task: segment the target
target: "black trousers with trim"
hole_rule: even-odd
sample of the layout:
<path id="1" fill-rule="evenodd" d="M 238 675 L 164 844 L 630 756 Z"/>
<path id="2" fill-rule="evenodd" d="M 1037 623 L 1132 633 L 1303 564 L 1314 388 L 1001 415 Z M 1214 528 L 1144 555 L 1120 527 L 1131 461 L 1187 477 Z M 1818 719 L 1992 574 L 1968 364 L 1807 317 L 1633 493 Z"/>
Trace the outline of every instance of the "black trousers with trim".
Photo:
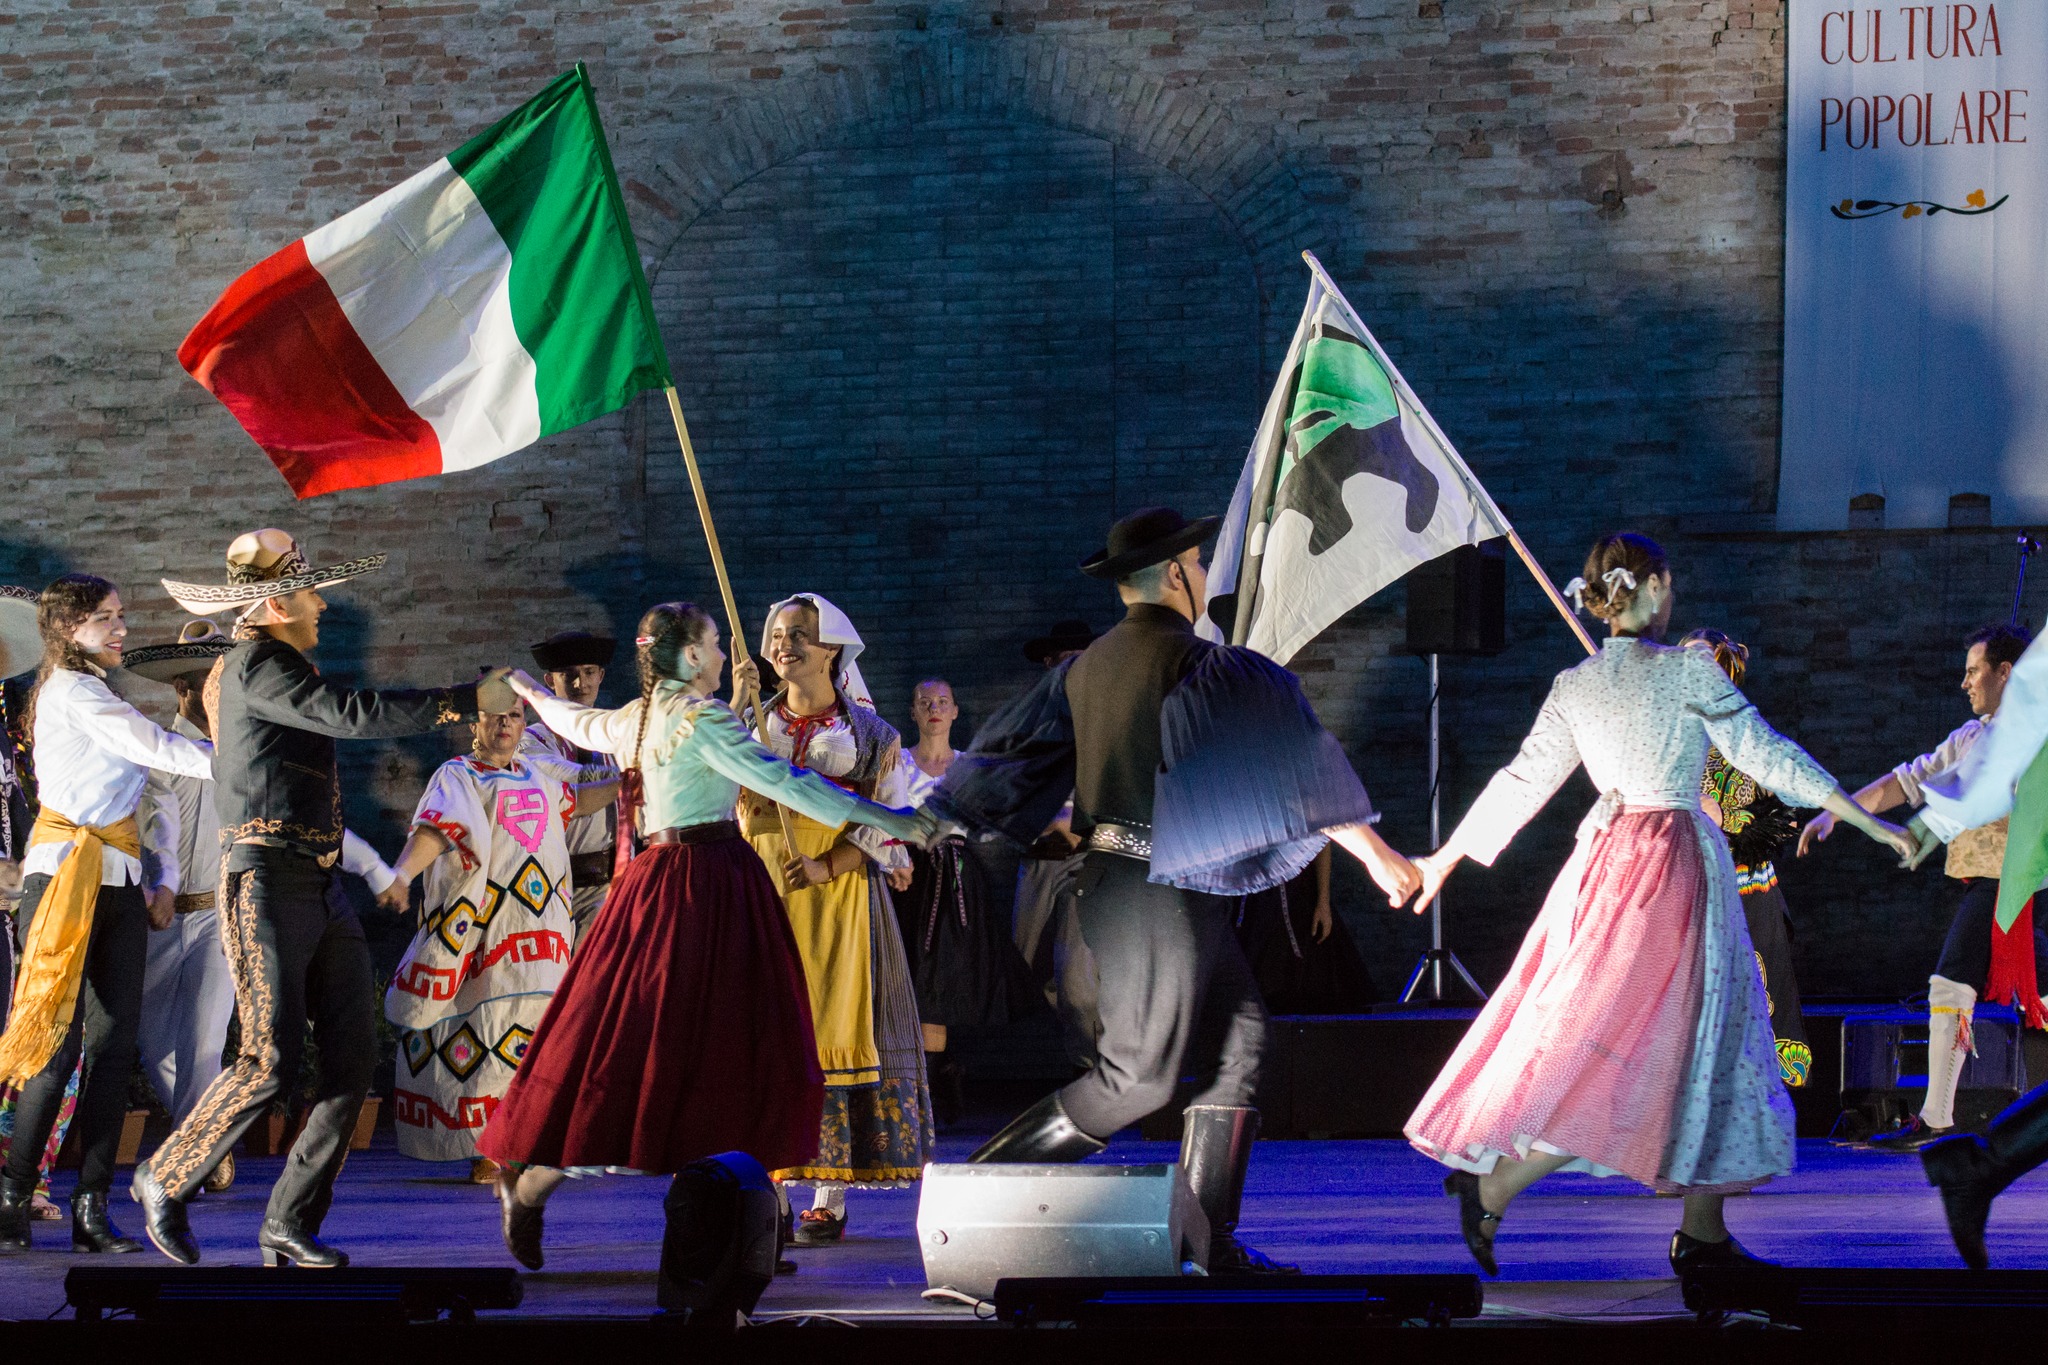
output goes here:
<path id="1" fill-rule="evenodd" d="M 287 849 L 237 846 L 228 864 L 219 899 L 223 941 L 235 982 L 242 1045 L 236 1060 L 203 1094 L 192 1112 L 150 1159 L 150 1168 L 172 1198 L 187 1198 L 251 1125 L 267 1115 L 274 1102 L 297 1099 L 308 1022 L 318 1055 L 318 1075 L 302 1130 L 272 1191 L 266 1216 L 304 1235 L 317 1233 L 331 1203 L 333 1183 L 343 1163 L 375 1067 L 377 995 L 363 929 L 340 892 L 338 871 Z"/>

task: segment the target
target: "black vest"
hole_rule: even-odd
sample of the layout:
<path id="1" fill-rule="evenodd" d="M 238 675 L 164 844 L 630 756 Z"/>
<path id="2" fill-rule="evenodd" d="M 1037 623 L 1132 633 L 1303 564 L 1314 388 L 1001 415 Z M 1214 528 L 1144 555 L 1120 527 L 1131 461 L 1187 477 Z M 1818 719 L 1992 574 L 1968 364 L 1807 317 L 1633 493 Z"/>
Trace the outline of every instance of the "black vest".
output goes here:
<path id="1" fill-rule="evenodd" d="M 1065 691 L 1073 719 L 1076 772 L 1074 830 L 1084 832 L 1100 821 L 1149 826 L 1153 821 L 1155 777 L 1162 763 L 1161 708 L 1165 697 L 1213 646 L 1197 637 L 1189 620 L 1169 607 L 1143 603 L 1131 606 L 1126 617 L 1075 658 L 1066 676 Z"/>

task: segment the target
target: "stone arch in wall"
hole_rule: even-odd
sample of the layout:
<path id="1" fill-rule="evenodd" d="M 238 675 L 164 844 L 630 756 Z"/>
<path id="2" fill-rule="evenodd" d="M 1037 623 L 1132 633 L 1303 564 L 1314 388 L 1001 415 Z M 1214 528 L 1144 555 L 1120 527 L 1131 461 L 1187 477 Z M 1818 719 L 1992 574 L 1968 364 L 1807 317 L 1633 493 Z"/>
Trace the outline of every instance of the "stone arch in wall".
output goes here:
<path id="1" fill-rule="evenodd" d="M 1298 276 L 1299 230 L 1313 219 L 1294 179 L 1237 133 L 1162 96 L 1152 108 L 1159 127 L 1126 121 L 1103 136 L 1113 104 L 1081 95 L 1065 68 L 999 70 L 927 57 L 890 79 L 842 70 L 721 120 L 729 126 L 663 163 L 671 184 L 703 187 L 687 200 L 635 180 L 628 192 L 665 206 L 636 216 L 655 251 L 649 275 L 750 633 L 769 600 L 800 590 L 822 592 L 850 612 L 870 646 L 862 663 L 884 713 L 904 725 L 910 685 L 931 674 L 952 680 L 972 724 L 1027 676 L 1019 646 L 1056 619 L 1080 616 L 1103 628 L 1118 612 L 1112 592 L 1075 571 L 1113 516 L 1156 501 L 1220 512 L 1258 418 L 1268 363 L 1266 278 L 1281 260 Z M 709 593 L 688 488 L 669 460 L 648 459 L 649 569 Z"/>

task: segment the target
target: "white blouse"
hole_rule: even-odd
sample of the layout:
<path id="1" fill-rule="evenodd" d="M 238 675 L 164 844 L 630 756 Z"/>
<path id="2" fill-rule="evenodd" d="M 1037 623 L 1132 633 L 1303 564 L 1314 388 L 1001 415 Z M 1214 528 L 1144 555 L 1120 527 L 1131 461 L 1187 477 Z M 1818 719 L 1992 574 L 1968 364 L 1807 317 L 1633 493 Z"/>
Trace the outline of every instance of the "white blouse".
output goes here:
<path id="1" fill-rule="evenodd" d="M 111 691 L 100 676 L 56 668 L 36 696 L 32 745 L 40 804 L 76 823 L 104 828 L 135 814 L 150 769 L 199 778 L 212 777 L 212 746 L 165 731 Z M 107 846 L 102 854 L 102 885 L 121 886 L 142 881 L 141 861 Z M 70 841 L 39 844 L 30 849 L 22 865 L 23 875 L 55 875 L 73 845 Z"/>
<path id="2" fill-rule="evenodd" d="M 1697 651 L 1663 646 L 1626 637 L 1603 640 L 1600 654 L 1560 674 L 1515 759 L 1495 775 L 1452 836 L 1458 851 L 1488 866 L 1582 762 L 1603 799 L 1594 816 L 1613 814 L 1622 806 L 1699 810 L 1700 786 L 1709 747 L 1718 747 L 1730 764 L 1790 804 L 1816 808 L 1836 789 L 1835 780 L 1797 744 L 1776 732 L 1709 658 Z"/>

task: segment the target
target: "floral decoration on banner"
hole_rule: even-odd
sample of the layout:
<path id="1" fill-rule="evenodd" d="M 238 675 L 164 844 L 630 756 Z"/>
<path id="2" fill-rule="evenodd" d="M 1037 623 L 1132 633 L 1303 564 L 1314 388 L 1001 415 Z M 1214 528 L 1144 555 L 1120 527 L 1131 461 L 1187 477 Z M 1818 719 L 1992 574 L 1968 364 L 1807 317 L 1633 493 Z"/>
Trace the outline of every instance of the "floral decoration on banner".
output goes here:
<path id="1" fill-rule="evenodd" d="M 1943 213 L 1965 216 L 1975 216 L 1993 212 L 2009 200 L 2010 194 L 1988 203 L 1985 190 L 1977 189 L 1966 196 L 1966 206 L 1961 207 L 1946 205 L 1931 201 L 1890 202 L 1871 199 L 1853 200 L 1846 197 L 1829 209 L 1837 219 L 1854 220 L 1883 216 L 1897 212 L 1904 220 Z"/>

